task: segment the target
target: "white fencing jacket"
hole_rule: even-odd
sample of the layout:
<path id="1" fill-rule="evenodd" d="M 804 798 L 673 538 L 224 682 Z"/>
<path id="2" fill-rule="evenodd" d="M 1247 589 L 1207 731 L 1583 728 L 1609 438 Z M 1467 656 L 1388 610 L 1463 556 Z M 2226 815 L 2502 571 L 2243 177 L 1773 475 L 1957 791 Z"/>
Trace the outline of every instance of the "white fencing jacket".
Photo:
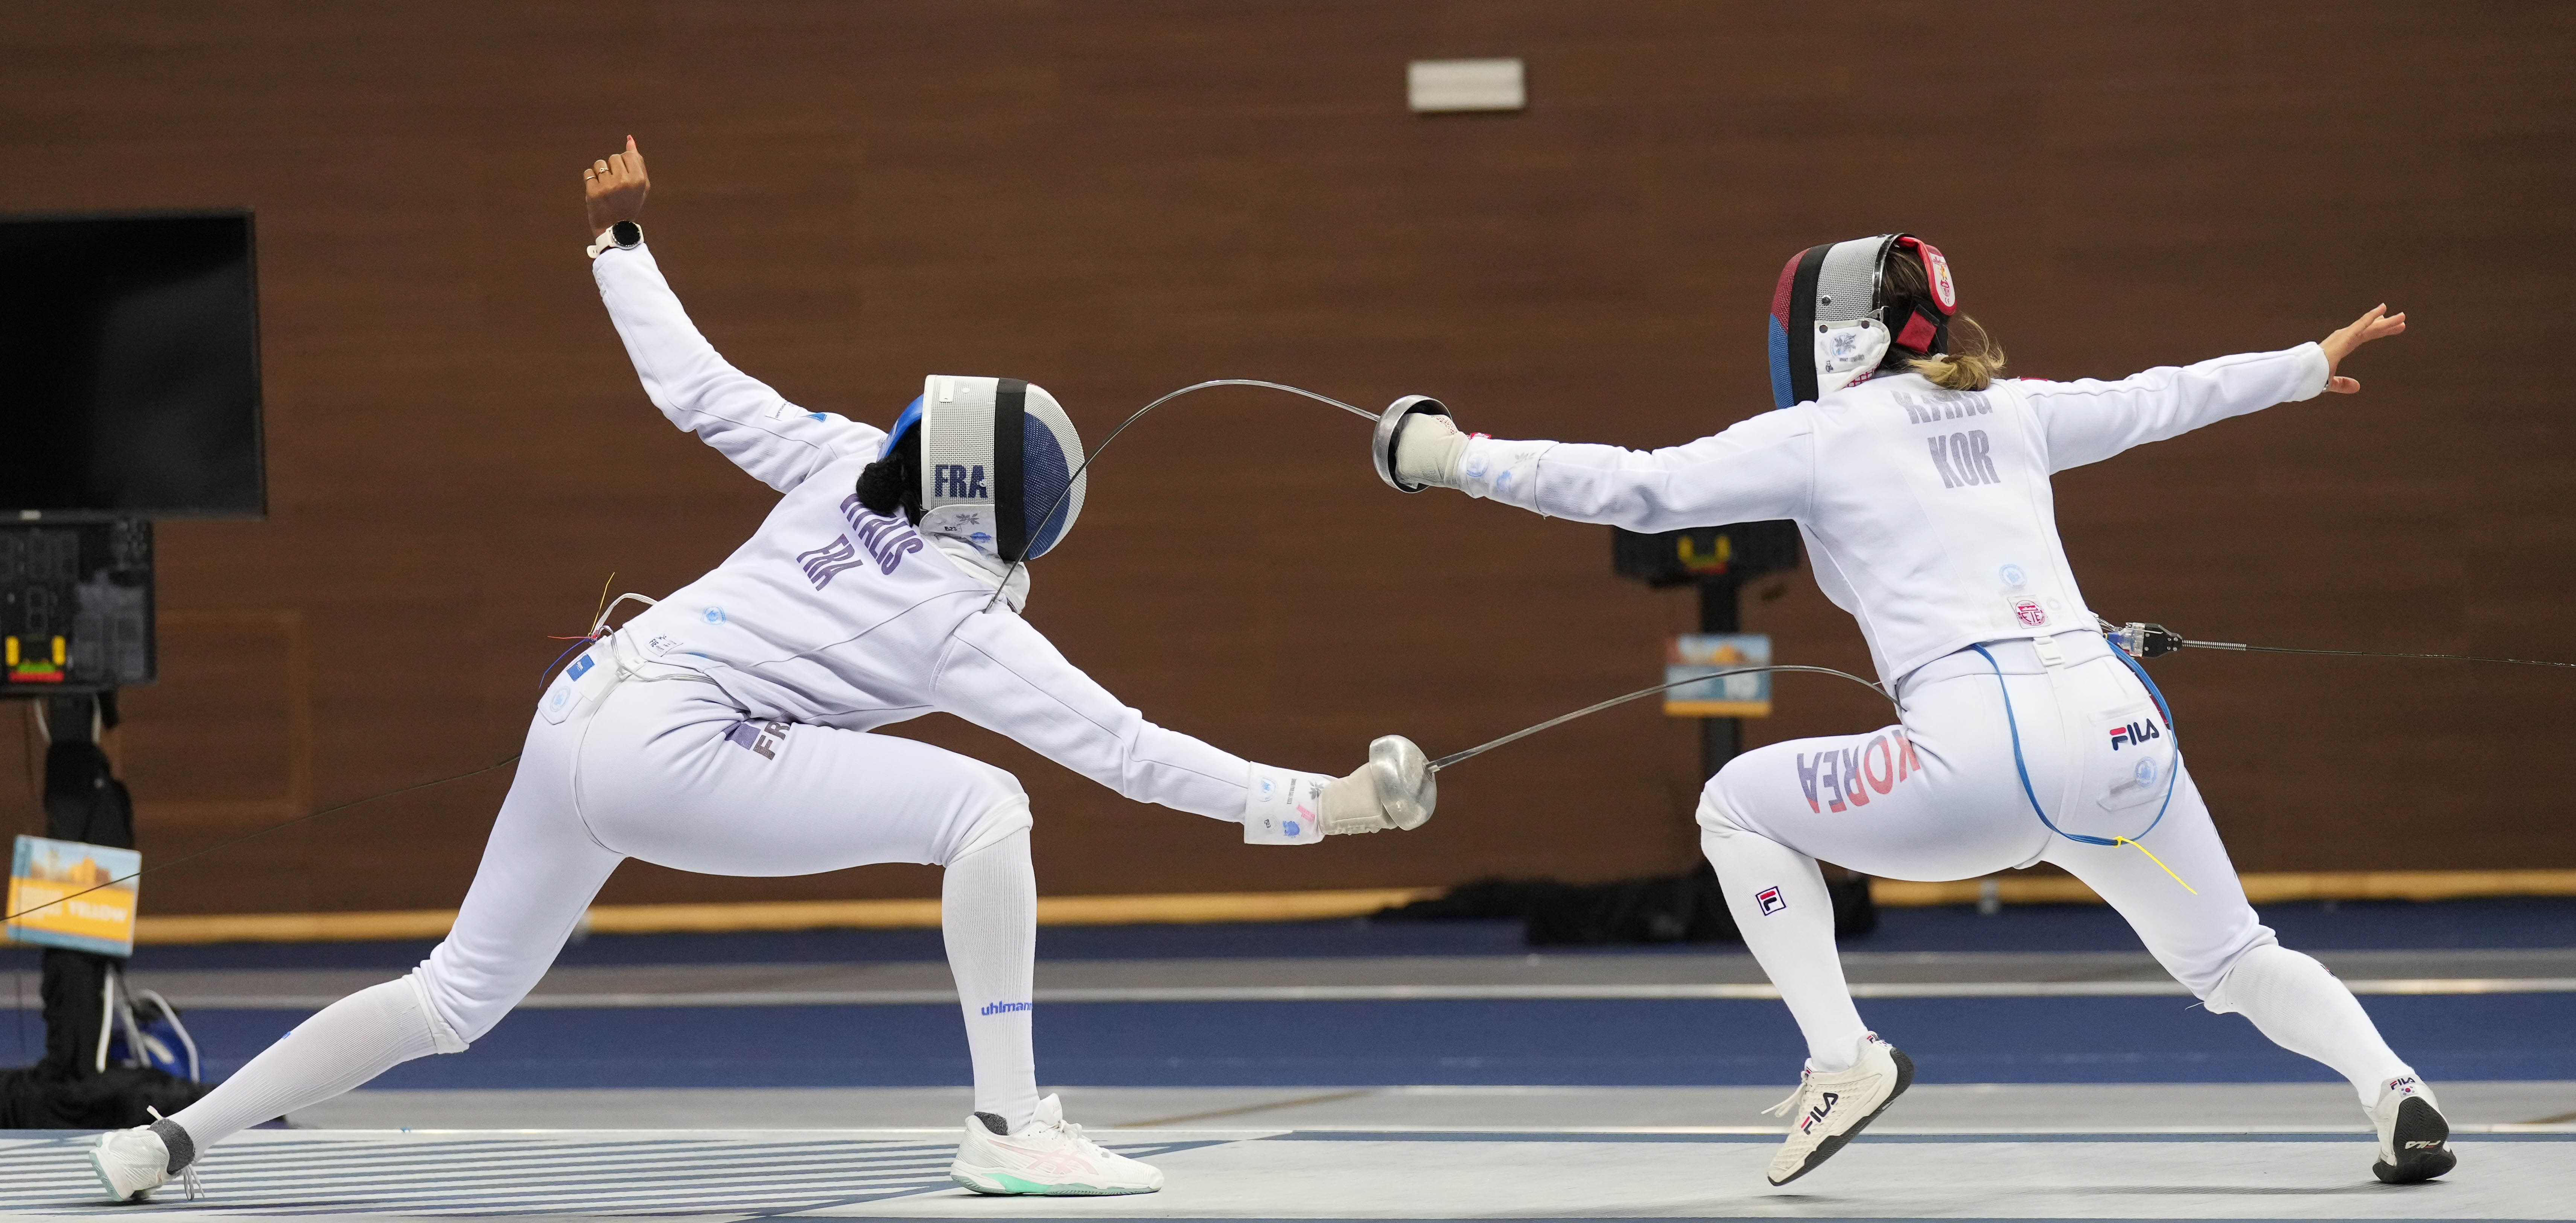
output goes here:
<path id="1" fill-rule="evenodd" d="M 994 604 L 992 577 L 966 569 L 897 516 L 872 515 L 854 495 L 858 474 L 883 448 L 885 433 L 835 414 L 805 410 L 726 362 L 693 325 L 647 249 L 603 251 L 592 266 L 603 300 L 651 401 L 676 427 L 694 434 L 783 495 L 754 535 L 719 566 L 629 622 L 620 632 L 645 656 L 702 672 L 751 716 L 863 731 L 940 710 L 1002 734 L 1135 800 L 1245 824 L 1247 841 L 1304 843 L 1321 837 L 1312 819 L 1296 820 L 1292 794 L 1312 798 L 1311 775 L 1259 765 L 1145 720 L 1067 660 L 1006 603 Z M 1289 818 L 1263 821 L 1266 797 Z"/>
<path id="2" fill-rule="evenodd" d="M 2312 342 L 2283 352 L 2229 356 L 2185 367 L 2159 367 L 2120 381 L 2000 381 L 1984 392 L 1947 392 L 1917 374 L 1883 376 L 1784 410 L 1765 413 L 1696 442 L 1646 453 L 1602 445 L 1472 439 L 1460 461 L 1463 490 L 1549 515 L 1648 532 L 1786 518 L 1800 525 L 1823 593 L 1858 620 L 1882 681 L 1892 684 L 1923 664 L 1978 642 L 2094 629 L 2096 622 L 2075 582 L 2055 525 L 2050 475 L 2227 418 L 2319 394 L 2329 373 L 2322 350 Z"/>

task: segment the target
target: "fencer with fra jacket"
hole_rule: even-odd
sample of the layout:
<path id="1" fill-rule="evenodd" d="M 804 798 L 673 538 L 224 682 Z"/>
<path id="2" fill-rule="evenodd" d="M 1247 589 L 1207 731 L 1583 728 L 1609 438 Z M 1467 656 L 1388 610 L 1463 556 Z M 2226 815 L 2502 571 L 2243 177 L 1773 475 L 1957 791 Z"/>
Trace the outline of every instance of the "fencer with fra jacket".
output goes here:
<path id="1" fill-rule="evenodd" d="M 2348 990 L 2312 958 L 2281 948 L 2250 907 L 2157 699 L 2106 642 L 2073 576 L 2054 522 L 2050 475 L 2261 408 L 2317 396 L 2331 370 L 2317 343 L 2101 381 L 1994 381 L 1985 391 L 1947 391 L 1915 372 L 1891 372 L 1743 421 L 1711 437 L 1650 453 L 1604 446 L 1463 436 L 1436 403 L 1379 436 L 1394 446 L 1392 485 L 1438 484 L 1549 515 L 1647 532 L 1781 518 L 1799 524 L 1822 592 L 1856 618 L 1902 721 L 1869 733 L 1781 742 L 1741 754 L 1705 785 L 1697 818 L 1738 928 L 1791 1009 L 1809 1045 L 1807 1084 L 1788 1100 L 1793 1130 L 1770 1175 L 1777 1184 L 1810 1170 L 1911 1082 L 1912 1064 L 1863 1025 L 1841 973 L 1819 858 L 1891 880 L 1957 880 L 2050 861 L 2080 878 L 2131 922 L 2150 952 L 2215 1013 L 2243 1013 L 2271 1039 L 2343 1073 L 2380 1125 L 2383 1180 L 2448 1169 L 2428 1091 L 2383 1040 Z M 2410 1100 L 2422 1105 L 2433 1158 L 2392 1147 L 2393 1119 Z"/>
<path id="2" fill-rule="evenodd" d="M 756 532 L 720 565 L 579 653 L 544 690 L 511 788 L 452 931 L 411 975 L 349 996 L 306 1021 L 195 1105 L 149 1127 L 108 1133 L 92 1151 L 93 1168 L 112 1197 L 129 1198 L 189 1170 L 198 1151 L 246 1127 L 341 1094 L 409 1058 L 465 1051 L 537 985 L 607 878 L 627 857 L 703 874 L 789 877 L 892 861 L 943 865 L 943 932 L 974 1064 L 975 1104 L 951 1176 L 977 1193 L 1149 1193 L 1163 1184 L 1158 1170 L 1091 1143 L 1036 1086 L 1031 1040 L 1035 895 L 1028 797 L 1010 773 L 950 751 L 869 730 L 941 710 L 1009 737 L 1129 798 L 1242 825 L 1248 843 L 1308 845 L 1327 835 L 1413 827 L 1429 817 L 1432 795 L 1418 749 L 1392 736 L 1372 746 L 1371 764 L 1342 779 L 1259 764 L 1147 721 L 1070 663 L 1019 614 L 1028 586 L 992 549 L 1032 555 L 1060 540 L 1072 517 L 989 492 L 1012 464 L 961 466 L 960 497 L 917 527 L 909 509 L 871 513 L 855 492 L 861 473 L 893 450 L 884 431 L 797 405 L 727 363 L 694 327 L 641 241 L 611 246 L 603 234 L 591 267 L 610 316 L 656 408 L 783 495 Z M 1021 416 L 1058 451 L 1015 450 L 1011 463 L 1067 469 L 1082 457 L 1069 424 L 1042 389 L 1012 380 L 932 376 L 904 426 L 964 420 L 930 452 L 947 455 Z M 995 531 L 997 507 L 1024 517 Z M 1400 742 L 1401 771 L 1379 749 Z"/>

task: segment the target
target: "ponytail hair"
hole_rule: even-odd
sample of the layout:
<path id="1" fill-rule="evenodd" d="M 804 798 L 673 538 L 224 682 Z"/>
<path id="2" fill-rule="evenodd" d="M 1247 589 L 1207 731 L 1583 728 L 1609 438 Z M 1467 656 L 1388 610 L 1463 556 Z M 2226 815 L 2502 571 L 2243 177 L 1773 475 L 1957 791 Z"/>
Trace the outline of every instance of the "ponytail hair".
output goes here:
<path id="1" fill-rule="evenodd" d="M 2006 362 L 2006 354 L 1983 327 L 1967 316 L 1959 315 L 1950 322 L 1951 351 L 1907 360 L 1906 368 L 1925 377 L 1936 385 L 1953 391 L 1981 391 L 1987 389 L 2000 373 Z"/>
<path id="2" fill-rule="evenodd" d="M 1953 391 L 1983 391 L 1999 376 L 2006 363 L 2006 353 L 1987 331 L 1972 318 L 1963 314 L 1952 317 L 1948 325 L 1948 351 L 1917 356 L 1892 346 L 1880 370 L 1919 373 L 1938 386 Z M 1920 262 L 1914 258 L 1890 257 L 1880 295 L 1884 318 L 1902 318 L 1911 313 L 1916 303 L 1929 297 L 1930 289 Z"/>
<path id="3" fill-rule="evenodd" d="M 923 515 L 919 469 L 920 429 L 916 427 L 906 429 L 885 456 L 863 468 L 856 483 L 855 493 L 862 506 L 872 513 L 890 517 L 900 510 L 910 524 L 918 525 Z"/>

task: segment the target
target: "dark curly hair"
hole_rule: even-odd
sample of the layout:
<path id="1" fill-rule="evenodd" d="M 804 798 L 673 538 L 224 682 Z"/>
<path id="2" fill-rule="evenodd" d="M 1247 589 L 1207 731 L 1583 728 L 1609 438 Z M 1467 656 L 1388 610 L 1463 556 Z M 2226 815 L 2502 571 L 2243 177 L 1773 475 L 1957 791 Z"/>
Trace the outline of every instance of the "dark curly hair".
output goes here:
<path id="1" fill-rule="evenodd" d="M 858 476 L 855 492 L 862 505 L 872 513 L 891 517 L 899 507 L 908 522 L 917 525 L 923 516 L 920 471 L 920 428 L 906 429 L 887 456 L 867 465 Z"/>

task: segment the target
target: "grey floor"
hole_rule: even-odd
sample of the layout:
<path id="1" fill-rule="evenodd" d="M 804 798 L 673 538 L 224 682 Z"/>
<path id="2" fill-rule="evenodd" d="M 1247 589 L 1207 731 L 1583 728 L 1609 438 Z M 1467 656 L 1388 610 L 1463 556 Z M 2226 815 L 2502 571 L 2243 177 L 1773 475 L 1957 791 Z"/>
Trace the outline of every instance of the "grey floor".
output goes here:
<path id="1" fill-rule="evenodd" d="M 1070 1118 L 1087 1126 L 1129 1129 L 1205 1126 L 1311 1129 L 1572 1130 L 1666 1128 L 1777 1132 L 1780 1122 L 1760 1114 L 1786 1087 L 1531 1087 L 1415 1086 L 1347 1089 L 1058 1087 Z M 358 1091 L 291 1116 L 295 1126 L 336 1129 L 464 1128 L 817 1129 L 942 1128 L 961 1125 L 972 1096 L 962 1088 Z M 1873 1128 L 1877 1131 L 2126 1133 L 2368 1130 L 2357 1100 L 2346 1087 L 2325 1083 L 2250 1084 L 1923 1084 L 1912 1089 Z M 2446 1113 L 2462 1131 L 2525 1126 L 2576 1127 L 2576 1082 L 2462 1082 L 2437 1085 Z"/>
<path id="2" fill-rule="evenodd" d="M 2456 1172 L 2433 1184 L 2387 1187 L 2369 1176 L 2373 1145 L 2364 1135 L 2210 1135 L 2117 1139 L 2043 1135 L 1868 1135 L 1801 1180 L 1775 1190 L 1761 1176 L 1776 1140 L 1767 1135 L 1416 1133 L 1177 1128 L 1099 1132 L 1097 1138 L 1163 1169 L 1168 1185 L 1158 1194 L 1116 1198 L 977 1198 L 947 1182 L 954 1130 L 447 1132 L 250 1131 L 203 1157 L 204 1198 L 190 1203 L 174 1187 L 149 1206 L 119 1208 L 102 1202 L 77 1138 L 0 1133 L 0 1217 L 78 1218 L 166 1210 L 250 1218 L 621 1217 L 703 1220 L 802 1217 L 1478 1219 L 1764 1217 L 1851 1218 L 2442 1219 L 2569 1219 L 2576 1201 L 2576 1133 L 2466 1136 Z"/>
<path id="3" fill-rule="evenodd" d="M 1782 1125 L 1760 1113 L 1788 1087 L 1061 1088 L 1071 1117 L 1114 1146 L 1163 1167 L 1171 1184 L 1156 1196 L 1107 1199 L 975 1199 L 944 1176 L 970 1097 L 965 1088 L 358 1091 L 292 1116 L 292 1129 L 250 1131 L 207 1156 L 208 1198 L 192 1205 L 172 1193 L 150 1207 L 246 1217 L 591 1217 L 647 1214 L 674 1220 L 803 1217 L 1549 1218 L 1570 1217 L 2576 1219 L 2576 1081 L 2437 1083 L 2462 1153 L 2462 1169 L 2434 1185 L 2388 1188 L 2369 1177 L 2373 1146 L 2359 1104 L 2340 1084 L 1920 1084 L 1824 1169 L 1780 1191 L 1761 1178 Z M 1041 962 L 1039 1001 L 1774 997 L 1751 958 L 1740 953 Z M 548 974 L 529 1007 L 852 1005 L 953 1002 L 941 963 L 564 966 Z M 2170 994 L 2181 992 L 2144 953 L 1860 953 L 1844 956 L 1857 995 L 1884 997 Z M 2346 951 L 2320 956 L 2360 993 L 2576 992 L 2576 950 Z M 379 969 L 138 973 L 136 981 L 194 1009 L 316 1007 L 394 974 Z M 102 1208 L 75 1138 L 0 1133 L 0 1216 L 96 1218 Z"/>

